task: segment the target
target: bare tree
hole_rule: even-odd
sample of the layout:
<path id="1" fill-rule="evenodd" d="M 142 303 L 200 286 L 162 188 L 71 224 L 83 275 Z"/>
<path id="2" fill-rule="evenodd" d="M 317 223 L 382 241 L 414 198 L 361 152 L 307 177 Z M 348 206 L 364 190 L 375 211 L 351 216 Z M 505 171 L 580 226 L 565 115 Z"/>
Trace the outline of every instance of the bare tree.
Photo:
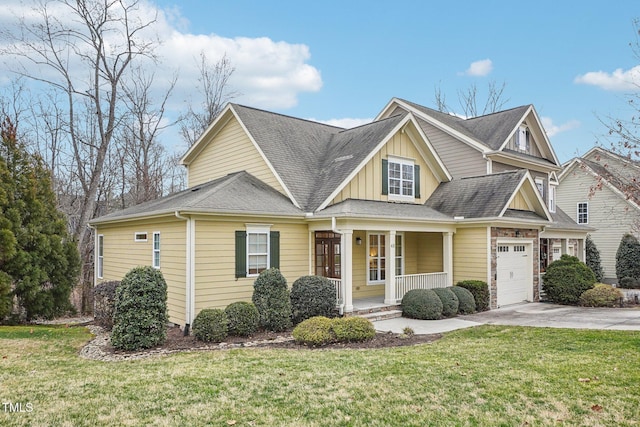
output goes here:
<path id="1" fill-rule="evenodd" d="M 184 140 L 189 146 L 193 145 L 216 117 L 220 114 L 226 103 L 238 95 L 238 93 L 229 89 L 229 80 L 235 69 L 228 58 L 224 56 L 214 64 L 211 63 L 203 51 L 201 52 L 199 66 L 200 77 L 198 79 L 197 90 L 205 97 L 199 108 L 194 108 L 190 102 L 185 114 L 181 118 L 180 131 Z"/>
<path id="2" fill-rule="evenodd" d="M 510 100 L 505 97 L 504 91 L 506 87 L 506 82 L 499 84 L 494 81 L 488 83 L 486 98 L 482 107 L 479 102 L 478 87 L 475 83 L 463 90 L 457 90 L 458 101 L 464 117 L 475 117 L 500 111 L 505 104 Z M 437 86 L 434 91 L 436 107 L 440 112 L 453 113 L 454 109 L 447 103 L 445 94 L 442 91 L 441 87 Z"/>

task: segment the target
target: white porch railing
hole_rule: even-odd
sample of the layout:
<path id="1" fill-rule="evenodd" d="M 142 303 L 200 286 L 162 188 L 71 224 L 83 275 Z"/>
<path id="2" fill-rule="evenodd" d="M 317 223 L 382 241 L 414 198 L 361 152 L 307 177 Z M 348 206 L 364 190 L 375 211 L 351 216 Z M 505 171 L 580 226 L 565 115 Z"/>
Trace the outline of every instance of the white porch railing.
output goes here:
<path id="1" fill-rule="evenodd" d="M 341 279 L 333 278 L 328 278 L 334 285 L 334 286 L 336 290 L 336 305 L 339 305 L 343 303 L 343 299 L 341 283 Z"/>
<path id="2" fill-rule="evenodd" d="M 437 272 L 435 273 L 425 273 L 396 276 L 395 285 L 395 293 L 396 301 L 400 302 L 407 291 L 415 289 L 426 289 L 443 288 L 449 286 L 448 276 L 446 272 Z"/>

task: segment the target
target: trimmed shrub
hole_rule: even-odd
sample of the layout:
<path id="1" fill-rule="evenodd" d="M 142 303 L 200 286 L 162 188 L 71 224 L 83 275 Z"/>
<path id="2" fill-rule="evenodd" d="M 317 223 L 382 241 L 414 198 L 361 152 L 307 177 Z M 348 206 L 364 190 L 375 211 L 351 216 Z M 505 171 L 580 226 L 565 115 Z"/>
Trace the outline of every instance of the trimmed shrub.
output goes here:
<path id="1" fill-rule="evenodd" d="M 623 283 L 622 279 L 629 277 L 639 281 L 640 279 L 640 244 L 634 235 L 627 233 L 622 238 L 616 254 L 616 276 L 621 287 L 625 287 L 634 283 L 628 280 Z"/>
<path id="2" fill-rule="evenodd" d="M 577 304 L 582 293 L 592 288 L 596 281 L 593 271 L 576 257 L 565 254 L 558 260 L 553 262 L 549 265 L 543 278 L 543 289 L 548 299 L 552 302 L 562 304 Z"/>
<path id="3" fill-rule="evenodd" d="M 404 296 L 401 303 L 403 314 L 404 316 L 423 320 L 436 320 L 442 318 L 443 305 L 439 297 L 433 290 L 427 289 L 415 289 L 407 292 Z"/>
<path id="4" fill-rule="evenodd" d="M 257 330 L 259 326 L 259 313 L 255 305 L 249 302 L 242 301 L 233 303 L 228 306 L 224 309 L 228 322 L 228 332 L 230 335 L 241 336 L 249 336 Z"/>
<path id="5" fill-rule="evenodd" d="M 337 318 L 333 319 L 332 329 L 337 341 L 342 342 L 359 342 L 369 340 L 375 336 L 376 332 L 372 322 L 365 318 L 359 317 L 348 317 L 346 318 Z"/>
<path id="6" fill-rule="evenodd" d="M 286 280 L 277 268 L 270 268 L 262 272 L 254 282 L 254 289 L 252 300 L 260 315 L 260 326 L 269 331 L 280 332 L 285 330 L 291 327 L 291 302 Z"/>
<path id="7" fill-rule="evenodd" d="M 335 341 L 336 339 L 333 329 L 333 320 L 326 317 L 318 316 L 306 320 L 297 325 L 292 331 L 292 335 L 296 343 L 311 346 L 321 346 Z"/>
<path id="8" fill-rule="evenodd" d="M 127 273 L 120 284 L 116 289 L 116 295 L 114 307 L 114 323 L 111 342 L 114 347 L 125 350 L 135 350 L 147 348 L 162 344 L 166 339 L 166 329 L 168 321 L 167 306 L 167 285 L 160 270 L 148 266 L 134 268 Z"/>
<path id="9" fill-rule="evenodd" d="M 585 262 L 589 268 L 593 271 L 597 281 L 600 282 L 604 279 L 604 271 L 601 262 L 600 252 L 593 241 L 588 234 L 585 243 L 585 249 L 586 257 Z"/>
<path id="10" fill-rule="evenodd" d="M 640 280 L 632 277 L 625 277 L 620 280 L 618 284 L 620 288 L 631 289 L 635 289 L 640 288 Z"/>
<path id="11" fill-rule="evenodd" d="M 228 320 L 224 310 L 220 309 L 202 309 L 194 319 L 192 328 L 194 336 L 200 341 L 211 342 L 221 342 L 228 336 Z"/>
<path id="12" fill-rule="evenodd" d="M 292 320 L 295 325 L 309 318 L 319 316 L 330 317 L 334 317 L 336 306 L 336 292 L 335 287 L 331 281 L 325 277 L 309 275 L 298 278 L 293 284 L 290 296 L 291 302 Z"/>
<path id="13" fill-rule="evenodd" d="M 454 317 L 458 313 L 459 303 L 457 296 L 448 288 L 436 288 L 432 290 L 437 294 L 441 301 L 443 305 L 443 309 L 442 314 L 445 317 Z"/>
<path id="14" fill-rule="evenodd" d="M 483 281 L 477 280 L 466 280 L 464 281 L 460 281 L 455 285 L 466 289 L 470 291 L 474 298 L 475 302 L 475 307 L 476 311 L 480 312 L 489 310 L 490 306 L 490 302 L 489 289 L 487 283 Z"/>
<path id="15" fill-rule="evenodd" d="M 109 331 L 113 329 L 114 319 L 116 288 L 120 285 L 121 281 L 105 281 L 95 286 L 93 291 L 94 293 L 94 319 L 97 325 L 98 325 Z"/>
<path id="16" fill-rule="evenodd" d="M 619 306 L 624 294 L 618 289 L 606 284 L 598 283 L 593 288 L 586 291 L 579 297 L 579 303 L 581 306 L 592 307 L 612 307 Z"/>
<path id="17" fill-rule="evenodd" d="M 7 274 L 1 271 L 0 272 L 0 323 L 7 317 L 11 314 L 13 303 L 13 296 L 11 290 L 11 277 Z"/>
<path id="18" fill-rule="evenodd" d="M 459 303 L 458 312 L 460 314 L 470 314 L 475 313 L 476 309 L 476 304 L 475 299 L 472 293 L 467 289 L 461 286 L 453 286 L 449 288 L 458 298 Z"/>

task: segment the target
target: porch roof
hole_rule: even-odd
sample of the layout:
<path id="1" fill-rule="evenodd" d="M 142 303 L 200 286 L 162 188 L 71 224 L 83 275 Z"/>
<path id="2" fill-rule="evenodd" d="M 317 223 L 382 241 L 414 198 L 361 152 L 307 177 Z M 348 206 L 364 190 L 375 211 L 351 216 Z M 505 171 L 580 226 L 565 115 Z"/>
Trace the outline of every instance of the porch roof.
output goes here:
<path id="1" fill-rule="evenodd" d="M 547 229 L 557 230 L 576 231 L 585 232 L 585 233 L 596 230 L 594 227 L 589 226 L 582 224 L 578 224 L 567 214 L 558 207 L 556 207 L 556 213 L 551 213 L 553 220 L 552 224 L 548 225 Z"/>
<path id="2" fill-rule="evenodd" d="M 327 217 L 347 217 L 370 218 L 401 219 L 406 219 L 431 220 L 437 222 L 451 222 L 453 218 L 424 205 L 416 204 L 392 202 L 374 201 L 355 199 L 348 199 L 328 207 L 319 212 L 314 214 L 314 217 L 324 218 Z"/>

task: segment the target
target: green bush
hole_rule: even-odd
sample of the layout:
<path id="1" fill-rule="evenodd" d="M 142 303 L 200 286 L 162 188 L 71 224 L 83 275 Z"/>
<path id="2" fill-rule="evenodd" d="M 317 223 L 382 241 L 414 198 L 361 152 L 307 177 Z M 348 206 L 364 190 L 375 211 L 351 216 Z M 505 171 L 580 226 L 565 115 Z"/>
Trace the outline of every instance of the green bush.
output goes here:
<path id="1" fill-rule="evenodd" d="M 403 315 L 407 317 L 425 320 L 434 320 L 442 318 L 443 305 L 439 297 L 433 290 L 427 289 L 415 289 L 407 292 L 404 296 L 401 303 Z"/>
<path id="2" fill-rule="evenodd" d="M 601 262 L 600 252 L 593 241 L 588 234 L 585 243 L 585 251 L 586 257 L 585 262 L 589 268 L 593 271 L 597 281 L 602 281 L 604 278 L 604 271 Z"/>
<path id="3" fill-rule="evenodd" d="M 460 314 L 473 314 L 476 310 L 476 304 L 475 299 L 472 293 L 467 289 L 461 286 L 453 286 L 449 288 L 458 298 L 459 303 L 458 312 Z"/>
<path id="4" fill-rule="evenodd" d="M 625 277 L 620 280 L 618 285 L 620 288 L 631 289 L 635 289 L 640 288 L 640 279 L 638 279 L 631 277 Z"/>
<path id="5" fill-rule="evenodd" d="M 105 281 L 95 286 L 93 290 L 94 294 L 94 321 L 100 326 L 109 331 L 113 329 L 114 319 L 116 288 L 120 285 L 121 281 Z"/>
<path id="6" fill-rule="evenodd" d="M 443 305 L 443 309 L 442 314 L 445 317 L 454 317 L 458 313 L 459 303 L 457 296 L 448 288 L 436 288 L 432 290 L 437 294 L 441 301 Z"/>
<path id="7" fill-rule="evenodd" d="M 466 289 L 470 291 L 474 298 L 476 306 L 475 307 L 476 311 L 480 312 L 489 310 L 490 306 L 490 300 L 489 289 L 487 283 L 483 281 L 477 280 L 466 280 L 464 281 L 460 281 L 455 285 Z"/>
<path id="8" fill-rule="evenodd" d="M 228 320 L 224 310 L 220 309 L 203 309 L 198 313 L 193 322 L 192 328 L 194 336 L 200 341 L 211 342 L 222 342 L 227 337 L 228 331 Z"/>
<path id="9" fill-rule="evenodd" d="M 622 279 L 627 277 L 635 279 L 636 281 L 640 280 L 640 244 L 634 235 L 627 233 L 622 238 L 616 254 L 616 274 L 618 281 L 622 287 Z M 632 282 L 627 280 L 624 285 L 630 284 Z"/>
<path id="10" fill-rule="evenodd" d="M 1 271 L 0 272 L 0 323 L 7 317 L 11 314 L 13 303 L 13 296 L 11 292 L 11 277 L 7 274 Z"/>
<path id="11" fill-rule="evenodd" d="M 294 324 L 299 323 L 309 318 L 318 316 L 331 317 L 335 316 L 336 302 L 336 290 L 334 285 L 330 280 L 325 277 L 319 276 L 304 276 L 299 278 L 293 283 L 290 296 L 291 301 L 292 319 Z"/>
<path id="12" fill-rule="evenodd" d="M 116 290 L 116 295 L 114 307 L 114 325 L 110 343 L 116 348 L 126 350 L 135 350 L 147 348 L 162 344 L 166 339 L 166 329 L 168 321 L 167 306 L 167 286 L 162 274 L 159 270 L 148 266 L 134 268 L 127 273 Z"/>
<path id="13" fill-rule="evenodd" d="M 360 317 L 349 317 L 345 318 L 337 318 L 333 319 L 332 329 L 337 341 L 342 342 L 359 342 L 372 339 L 377 334 L 374 327 L 370 320 Z"/>
<path id="14" fill-rule="evenodd" d="M 259 326 L 259 313 L 254 304 L 244 301 L 232 303 L 228 306 L 224 310 L 228 320 L 228 332 L 230 335 L 241 336 L 249 336 L 257 330 Z"/>
<path id="15" fill-rule="evenodd" d="M 297 325 L 292 331 L 292 335 L 296 343 L 311 346 L 321 346 L 335 341 L 336 337 L 333 328 L 333 320 L 326 317 L 318 316 L 306 320 Z"/>
<path id="16" fill-rule="evenodd" d="M 579 303 L 581 306 L 594 307 L 612 307 L 619 306 L 622 298 L 623 298 L 623 294 L 620 290 L 615 288 L 610 285 L 599 283 L 597 283 L 593 288 L 586 291 L 579 297 Z"/>
<path id="17" fill-rule="evenodd" d="M 552 302 L 562 304 L 577 304 L 582 293 L 592 288 L 596 281 L 593 271 L 576 257 L 565 254 L 558 260 L 553 262 L 549 265 L 543 278 L 543 289 L 548 299 Z"/>
<path id="18" fill-rule="evenodd" d="M 285 330 L 291 327 L 291 302 L 286 280 L 277 268 L 270 268 L 262 272 L 254 282 L 254 289 L 252 300 L 260 315 L 260 326 L 269 331 L 280 332 Z"/>

